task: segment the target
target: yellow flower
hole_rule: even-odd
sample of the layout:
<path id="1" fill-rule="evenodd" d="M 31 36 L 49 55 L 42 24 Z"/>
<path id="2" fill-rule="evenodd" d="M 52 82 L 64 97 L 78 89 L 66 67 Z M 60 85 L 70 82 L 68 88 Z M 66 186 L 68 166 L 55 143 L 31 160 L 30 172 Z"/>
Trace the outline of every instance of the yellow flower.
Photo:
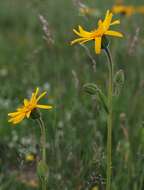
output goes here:
<path id="1" fill-rule="evenodd" d="M 91 190 L 98 190 L 99 189 L 98 186 L 94 186 L 94 188 L 93 186 Z"/>
<path id="2" fill-rule="evenodd" d="M 98 28 L 94 30 L 89 32 L 84 30 L 80 25 L 79 27 L 79 31 L 75 30 L 75 29 L 73 30 L 75 34 L 76 34 L 81 38 L 76 39 L 71 42 L 72 45 L 76 43 L 82 44 L 89 41 L 94 40 L 95 42 L 95 50 L 96 54 L 100 54 L 101 53 L 102 45 L 102 38 L 107 35 L 109 36 L 122 37 L 124 36 L 119 32 L 114 31 L 109 29 L 111 25 L 119 24 L 121 22 L 118 20 L 112 21 L 113 14 L 108 10 L 105 17 L 104 21 L 100 20 L 98 22 Z"/>
<path id="3" fill-rule="evenodd" d="M 144 14 L 144 6 L 140 6 L 136 8 L 136 12 L 141 13 L 139 14 Z"/>
<path id="4" fill-rule="evenodd" d="M 14 124 L 20 123 L 25 117 L 28 118 L 29 118 L 33 110 L 38 109 L 36 108 L 46 109 L 50 109 L 53 107 L 49 105 L 44 105 L 38 104 L 38 102 L 42 97 L 46 95 L 46 92 L 44 92 L 40 95 L 37 97 L 39 90 L 39 88 L 37 88 L 35 93 L 32 93 L 32 95 L 30 99 L 31 100 L 25 99 L 24 98 L 24 102 L 22 106 L 18 108 L 17 108 L 16 112 L 10 113 L 7 115 L 10 117 L 9 122 L 12 122 Z"/>
<path id="5" fill-rule="evenodd" d="M 35 158 L 33 154 L 28 154 L 25 156 L 25 160 L 28 161 L 33 161 Z"/>
<path id="6" fill-rule="evenodd" d="M 116 5 L 112 7 L 112 12 L 115 14 L 122 14 L 128 16 L 129 16 L 133 15 L 136 11 L 134 7 L 132 6 L 118 5 Z"/>

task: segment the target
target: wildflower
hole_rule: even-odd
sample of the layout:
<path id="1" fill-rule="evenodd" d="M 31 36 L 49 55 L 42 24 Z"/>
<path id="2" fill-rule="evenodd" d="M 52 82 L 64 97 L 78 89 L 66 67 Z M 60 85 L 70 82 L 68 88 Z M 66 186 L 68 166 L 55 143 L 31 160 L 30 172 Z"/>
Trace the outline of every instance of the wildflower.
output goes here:
<path id="1" fill-rule="evenodd" d="M 135 14 L 136 11 L 134 7 L 132 6 L 118 5 L 116 5 L 112 7 L 112 12 L 115 14 L 120 14 L 128 16 L 130 16 L 134 14 Z"/>
<path id="2" fill-rule="evenodd" d="M 108 10 L 105 17 L 104 21 L 100 20 L 98 22 L 98 28 L 94 30 L 89 32 L 85 30 L 80 26 L 79 27 L 79 31 L 75 30 L 75 29 L 73 30 L 75 34 L 76 34 L 81 38 L 76 39 L 71 42 L 72 45 L 76 43 L 82 44 L 89 41 L 94 40 L 95 42 L 95 50 L 96 54 L 101 54 L 101 49 L 105 48 L 103 46 L 104 37 L 108 35 L 108 36 L 123 37 L 123 36 L 120 32 L 112 31 L 114 30 L 109 30 L 110 26 L 113 25 L 120 24 L 120 21 L 118 20 L 112 21 L 113 14 Z"/>
<path id="3" fill-rule="evenodd" d="M 25 160 L 28 161 L 33 161 L 35 158 L 33 154 L 28 154 L 25 156 Z"/>
<path id="4" fill-rule="evenodd" d="M 137 13 L 144 14 L 144 6 L 138 6 L 136 9 L 136 11 Z"/>
<path id="5" fill-rule="evenodd" d="M 100 189 L 96 186 L 92 187 L 92 190 L 96 190 Z"/>
<path id="6" fill-rule="evenodd" d="M 28 118 L 38 109 L 36 108 L 46 109 L 50 109 L 53 107 L 49 105 L 44 105 L 38 104 L 38 102 L 42 97 L 46 95 L 46 92 L 44 92 L 40 95 L 37 97 L 39 90 L 39 88 L 37 88 L 34 94 L 33 92 L 32 95 L 30 99 L 31 100 L 25 99 L 24 98 L 24 102 L 22 106 L 18 108 L 17 108 L 16 112 L 10 113 L 7 115 L 10 117 L 9 122 L 12 122 L 14 124 L 20 123 L 24 118 Z"/>

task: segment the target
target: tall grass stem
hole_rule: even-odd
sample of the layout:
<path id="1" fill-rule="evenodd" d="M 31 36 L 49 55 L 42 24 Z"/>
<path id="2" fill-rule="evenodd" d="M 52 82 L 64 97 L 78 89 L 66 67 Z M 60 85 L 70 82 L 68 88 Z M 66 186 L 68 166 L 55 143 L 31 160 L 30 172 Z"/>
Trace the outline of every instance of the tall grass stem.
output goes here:
<path id="1" fill-rule="evenodd" d="M 41 149 L 42 159 L 41 157 L 43 164 L 46 164 L 46 130 L 45 125 L 42 118 L 41 117 L 37 119 L 37 121 L 40 127 L 41 131 Z M 47 186 L 45 177 L 43 177 L 41 182 L 42 186 L 42 190 L 47 190 L 46 186 Z"/>

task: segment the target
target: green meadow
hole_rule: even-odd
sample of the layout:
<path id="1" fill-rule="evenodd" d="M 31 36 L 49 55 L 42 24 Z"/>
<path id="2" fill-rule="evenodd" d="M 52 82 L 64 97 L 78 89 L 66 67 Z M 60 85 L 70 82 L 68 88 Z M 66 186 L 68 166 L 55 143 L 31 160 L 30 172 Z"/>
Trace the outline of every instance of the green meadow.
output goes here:
<path id="1" fill-rule="evenodd" d="M 99 17 L 104 19 L 106 11 L 114 5 L 115 0 L 103 0 L 99 1 L 95 0 L 81 0 L 82 4 L 97 10 L 99 14 L 86 16 L 79 13 L 78 4 L 73 0 L 1 0 L 0 3 L 0 190 L 41 190 L 38 185 L 38 181 L 36 168 L 37 162 L 40 156 L 40 128 L 34 120 L 30 119 L 25 119 L 16 125 L 8 122 L 8 112 L 14 112 L 23 102 L 24 98 L 29 98 L 36 88 L 40 87 L 40 92 L 47 91 L 47 95 L 40 101 L 43 104 L 48 104 L 54 107 L 50 110 L 40 110 L 46 127 L 46 149 L 48 169 L 48 181 L 47 190 L 105 190 L 106 182 L 107 148 L 107 114 L 102 104 L 95 95 L 90 95 L 85 92 L 83 86 L 87 83 L 95 83 L 107 96 L 108 78 L 108 64 L 104 50 L 98 56 L 94 50 L 94 40 L 82 45 L 76 44 L 71 46 L 70 42 L 78 37 L 73 32 L 73 28 L 78 29 L 79 24 L 89 31 L 96 28 Z M 113 116 L 112 139 L 112 183 L 111 190 L 144 190 L 144 60 L 144 14 L 135 14 L 130 16 L 121 15 L 114 15 L 114 19 L 120 19 L 121 23 L 117 26 L 113 26 L 114 30 L 122 32 L 125 36 L 122 38 L 109 38 L 110 42 L 109 46 L 113 60 L 115 73 L 122 69 L 125 76 L 124 84 L 117 89 L 116 94 L 113 98 Z M 128 0 L 124 3 L 135 6 L 144 5 L 144 1 Z M 44 20 L 46 20 L 48 37 L 44 32 Z"/>

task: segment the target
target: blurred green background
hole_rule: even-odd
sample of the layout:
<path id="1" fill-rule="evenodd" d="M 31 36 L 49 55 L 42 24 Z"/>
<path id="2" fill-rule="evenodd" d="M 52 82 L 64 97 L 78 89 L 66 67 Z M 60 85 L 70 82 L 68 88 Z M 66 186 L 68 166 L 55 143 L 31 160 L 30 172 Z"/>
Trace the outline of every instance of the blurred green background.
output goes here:
<path id="1" fill-rule="evenodd" d="M 41 91 L 45 90 L 48 91 L 48 97 L 43 100 L 43 103 L 48 103 L 54 106 L 53 110 L 48 112 L 44 111 L 42 112 L 47 128 L 47 160 L 49 167 L 49 180 L 48 189 L 79 190 L 92 189 L 91 176 L 96 180 L 100 190 L 104 188 L 101 182 L 105 183 L 106 161 L 106 113 L 97 101 L 95 97 L 91 97 L 84 93 L 82 87 L 86 82 L 95 82 L 105 93 L 108 79 L 107 61 L 105 54 L 98 56 L 95 55 L 93 42 L 86 44 L 96 64 L 93 65 L 88 51 L 83 47 L 78 45 L 70 46 L 70 41 L 76 37 L 71 30 L 79 25 L 84 26 L 87 30 L 95 28 L 97 23 L 98 17 L 94 16 L 83 16 L 79 14 L 79 7 L 78 1 L 66 0 L 5 0 L 1 0 L 0 3 L 0 190 L 27 190 L 38 189 L 36 173 L 36 158 L 39 154 L 39 145 L 40 131 L 36 123 L 31 120 L 25 120 L 20 124 L 16 126 L 9 124 L 7 114 L 17 108 L 22 102 L 25 97 L 29 97 L 31 93 L 36 87 L 40 87 Z M 115 28 L 125 34 L 124 39 L 114 39 L 110 41 L 110 46 L 115 66 L 115 72 L 123 68 L 125 75 L 125 84 L 119 97 L 114 98 L 113 153 L 113 178 L 112 180 L 113 190 L 144 190 L 144 66 L 143 62 L 144 56 L 144 15 L 137 14 L 130 17 L 120 17 L 118 14 L 115 18 L 121 18 L 121 25 Z M 106 11 L 114 5 L 114 1 L 103 0 L 99 1 L 84 0 L 80 2 L 97 10 L 103 18 Z M 48 31 L 50 34 L 50 38 L 44 39 L 43 25 L 38 16 L 41 15 L 48 21 Z M 124 3 L 138 6 L 142 5 L 143 1 L 129 0 Z M 27 159 L 27 155 L 31 155 L 35 158 L 31 161 Z"/>

